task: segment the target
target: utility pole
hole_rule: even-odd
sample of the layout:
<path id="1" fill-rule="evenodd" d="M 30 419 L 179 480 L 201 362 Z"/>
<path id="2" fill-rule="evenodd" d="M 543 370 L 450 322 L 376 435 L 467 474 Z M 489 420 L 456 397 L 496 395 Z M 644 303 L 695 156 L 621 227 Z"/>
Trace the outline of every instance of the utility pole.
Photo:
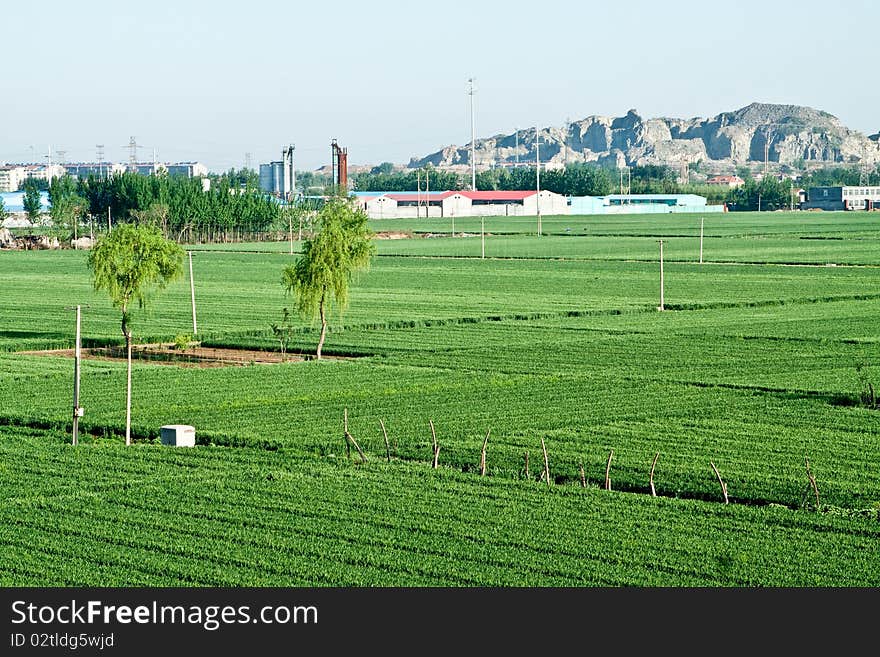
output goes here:
<path id="1" fill-rule="evenodd" d="M 542 233 L 540 203 L 540 166 L 539 145 L 540 137 L 538 128 L 536 125 L 536 138 L 535 142 L 536 150 L 536 202 L 537 226 L 537 232 L 540 237 Z"/>
<path id="2" fill-rule="evenodd" d="M 108 229 L 108 233 L 110 233 L 112 229 L 111 224 L 111 210 L 109 206 L 108 207 L 107 217 Z"/>
<path id="3" fill-rule="evenodd" d="M 660 258 L 660 304 L 657 310 L 664 311 L 664 280 L 663 257 L 663 239 L 659 240 Z"/>
<path id="4" fill-rule="evenodd" d="M 476 192 L 475 163 L 475 125 L 474 102 L 474 78 L 469 78 L 469 89 L 468 93 L 470 97 L 471 121 L 471 130 L 472 134 L 471 147 L 471 156 L 472 190 Z"/>
<path id="5" fill-rule="evenodd" d="M 485 259 L 485 240 L 484 221 L 484 217 L 481 216 L 481 259 Z"/>
<path id="6" fill-rule="evenodd" d="M 189 269 L 189 273 L 191 293 L 192 318 L 193 328 L 193 336 L 195 337 L 197 334 L 196 307 L 195 303 L 194 284 L 193 274 L 192 257 L 192 252 L 188 250 Z"/>
<path id="7" fill-rule="evenodd" d="M 288 217 L 289 231 L 289 255 L 293 255 L 293 244 L 292 221 L 291 208 L 287 205 L 286 212 Z"/>
<path id="8" fill-rule="evenodd" d="M 703 234 L 704 222 L 704 218 L 701 218 L 700 231 L 700 261 L 699 259 L 700 264 L 703 264 Z"/>
<path id="9" fill-rule="evenodd" d="M 80 390 L 81 336 L 81 304 L 74 307 L 65 307 L 66 310 L 76 309 L 76 328 L 74 368 L 73 409 L 72 441 L 72 445 L 78 445 L 79 418 L 83 416 L 83 410 L 79 404 Z"/>

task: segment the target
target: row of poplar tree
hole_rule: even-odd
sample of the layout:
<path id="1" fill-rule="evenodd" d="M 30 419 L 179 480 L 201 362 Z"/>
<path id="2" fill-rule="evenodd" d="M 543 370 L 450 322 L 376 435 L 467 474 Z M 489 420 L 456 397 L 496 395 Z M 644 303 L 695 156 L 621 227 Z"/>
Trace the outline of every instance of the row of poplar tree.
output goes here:
<path id="1" fill-rule="evenodd" d="M 162 175 L 148 176 L 128 172 L 105 178 L 90 177 L 79 180 L 66 176 L 53 179 L 48 190 L 51 226 L 59 236 L 74 236 L 77 227 L 88 225 L 99 228 L 122 222 L 147 223 L 157 225 L 165 236 L 176 241 L 217 241 L 248 238 L 281 229 L 282 205 L 253 185 L 235 186 L 223 176 L 213 179 L 209 188 L 205 190 L 201 179 Z M 32 192 L 25 187 L 25 201 Z"/>

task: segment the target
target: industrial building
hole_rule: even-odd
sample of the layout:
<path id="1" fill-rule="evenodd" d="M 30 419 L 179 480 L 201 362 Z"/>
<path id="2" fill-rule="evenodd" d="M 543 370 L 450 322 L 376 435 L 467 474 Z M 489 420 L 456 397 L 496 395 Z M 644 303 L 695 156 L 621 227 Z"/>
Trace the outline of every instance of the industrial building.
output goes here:
<path id="1" fill-rule="evenodd" d="M 355 199 L 370 218 L 450 217 L 495 216 L 534 216 L 539 213 L 550 215 L 569 214 L 569 209 L 565 196 L 543 190 L 539 193 L 535 190 L 523 191 L 449 191 L 427 192 L 352 192 Z"/>
<path id="2" fill-rule="evenodd" d="M 707 205 L 707 199 L 702 196 L 691 194 L 613 194 L 601 197 L 568 197 L 569 210 L 566 214 L 578 215 L 601 214 L 661 214 L 698 212 L 702 213 L 713 212 L 725 212 L 725 205 Z"/>
<path id="3" fill-rule="evenodd" d="M 801 204 L 801 209 L 808 210 L 820 209 L 833 211 L 838 210 L 869 210 L 880 209 L 880 187 L 874 186 L 823 186 L 823 187 L 810 187 L 807 192 L 807 200 Z"/>
<path id="4" fill-rule="evenodd" d="M 259 165 L 259 185 L 262 190 L 281 199 L 289 201 L 294 197 L 295 189 L 294 146 L 290 145 L 289 147 L 282 149 L 282 160 Z"/>

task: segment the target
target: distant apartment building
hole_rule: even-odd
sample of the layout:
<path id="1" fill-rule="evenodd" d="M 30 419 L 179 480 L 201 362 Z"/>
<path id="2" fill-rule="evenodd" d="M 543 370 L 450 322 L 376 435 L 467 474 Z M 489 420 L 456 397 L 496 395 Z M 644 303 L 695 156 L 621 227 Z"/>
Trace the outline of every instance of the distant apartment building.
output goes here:
<path id="1" fill-rule="evenodd" d="M 105 178 L 128 171 L 142 175 L 158 175 L 166 172 L 169 176 L 181 176 L 190 178 L 197 177 L 205 177 L 209 174 L 207 167 L 199 162 L 187 162 L 165 163 L 157 162 L 125 164 L 102 162 L 68 164 L 64 166 L 67 174 L 82 179 L 92 176 L 99 178 Z"/>
<path id="2" fill-rule="evenodd" d="M 14 192 L 18 190 L 25 178 L 25 167 L 13 165 L 11 166 L 0 166 L 0 192 Z"/>
<path id="3" fill-rule="evenodd" d="M 742 178 L 736 175 L 728 176 L 730 175 L 718 175 L 707 178 L 706 184 L 711 185 L 722 186 L 730 188 L 737 188 L 742 186 L 746 183 Z"/>
<path id="4" fill-rule="evenodd" d="M 65 167 L 59 165 L 24 165 L 26 178 L 46 181 L 50 182 L 56 178 L 66 175 Z"/>
<path id="5" fill-rule="evenodd" d="M 806 202 L 801 205 L 802 209 L 841 210 L 869 210 L 880 209 L 880 186 L 826 186 L 824 187 L 812 187 L 808 189 Z"/>
<path id="6" fill-rule="evenodd" d="M 0 191 L 7 192 L 11 192 L 19 190 L 24 181 L 30 179 L 40 180 L 50 182 L 56 178 L 64 176 L 66 172 L 64 167 L 59 165 L 45 165 L 23 164 L 21 165 L 11 165 L 0 167 Z"/>
<path id="7" fill-rule="evenodd" d="M 116 174 L 124 172 L 126 169 L 125 165 L 106 162 L 97 162 L 93 163 L 77 163 L 63 165 L 68 175 L 81 179 L 85 179 L 91 176 L 100 179 L 104 179 Z"/>
<path id="8" fill-rule="evenodd" d="M 176 163 L 166 163 L 164 166 L 169 176 L 180 176 L 189 178 L 200 177 L 205 177 L 209 174 L 206 166 L 198 162 L 178 162 Z"/>

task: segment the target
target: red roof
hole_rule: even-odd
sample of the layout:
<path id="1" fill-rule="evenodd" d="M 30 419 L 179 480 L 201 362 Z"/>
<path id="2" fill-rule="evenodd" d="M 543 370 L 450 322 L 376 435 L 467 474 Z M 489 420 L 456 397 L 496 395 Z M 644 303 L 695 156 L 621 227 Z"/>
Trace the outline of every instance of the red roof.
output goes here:
<path id="1" fill-rule="evenodd" d="M 522 200 L 536 194 L 536 190 L 517 190 L 515 191 L 462 191 L 457 193 L 472 200 L 484 200 L 491 201 L 495 200 L 499 201 Z"/>
<path id="2" fill-rule="evenodd" d="M 442 192 L 396 192 L 381 194 L 396 201 L 424 201 L 428 200 L 432 201 L 443 200 L 458 192 L 453 191 L 446 191 Z"/>

